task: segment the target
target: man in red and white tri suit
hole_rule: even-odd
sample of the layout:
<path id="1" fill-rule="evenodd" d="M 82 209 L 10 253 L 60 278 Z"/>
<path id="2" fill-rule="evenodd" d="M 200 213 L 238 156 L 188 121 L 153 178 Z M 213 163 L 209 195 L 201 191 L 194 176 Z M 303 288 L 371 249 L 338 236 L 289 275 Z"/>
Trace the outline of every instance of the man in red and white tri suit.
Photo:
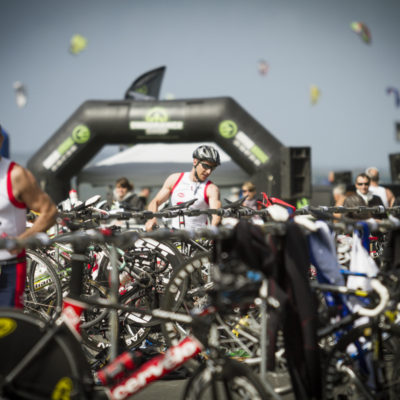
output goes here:
<path id="1" fill-rule="evenodd" d="M 217 150 L 211 146 L 202 145 L 195 149 L 193 153 L 193 165 L 190 172 L 174 173 L 167 178 L 162 187 L 148 206 L 148 210 L 154 212 L 158 211 L 159 206 L 169 198 L 172 206 L 195 199 L 197 200 L 189 208 L 198 209 L 216 209 L 221 207 L 219 188 L 208 179 L 213 170 L 220 164 L 220 158 Z M 208 221 L 207 215 L 203 214 L 202 215 L 190 217 L 185 217 L 184 226 L 179 226 L 179 218 L 172 219 L 172 227 L 176 228 L 195 229 L 203 227 L 207 225 Z M 156 217 L 147 221 L 145 227 L 149 232 L 157 222 Z M 216 226 L 220 224 L 221 218 L 213 214 L 211 221 L 211 225 Z"/>
<path id="2" fill-rule="evenodd" d="M 0 237 L 8 236 L 20 239 L 25 238 L 35 233 L 45 231 L 54 224 L 57 211 L 56 207 L 48 195 L 41 190 L 31 172 L 6 158 L 0 157 Z M 0 250 L 0 307 L 23 307 L 23 297 L 25 285 L 26 274 L 25 251 L 15 250 L 11 252 L 4 250 Z M 26 230 L 26 209 L 32 210 L 40 214 L 32 226 Z M 0 125 L 0 148 L 3 141 Z"/>

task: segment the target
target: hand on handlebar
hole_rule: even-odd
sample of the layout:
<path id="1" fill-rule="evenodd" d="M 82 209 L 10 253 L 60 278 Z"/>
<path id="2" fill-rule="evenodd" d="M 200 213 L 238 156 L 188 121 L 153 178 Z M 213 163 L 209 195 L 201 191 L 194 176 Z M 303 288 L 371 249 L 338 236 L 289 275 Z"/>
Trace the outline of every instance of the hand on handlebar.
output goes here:
<path id="1" fill-rule="evenodd" d="M 157 219 L 155 218 L 151 218 L 153 219 L 148 220 L 145 225 L 145 230 L 147 231 L 151 231 L 158 228 L 157 221 Z"/>

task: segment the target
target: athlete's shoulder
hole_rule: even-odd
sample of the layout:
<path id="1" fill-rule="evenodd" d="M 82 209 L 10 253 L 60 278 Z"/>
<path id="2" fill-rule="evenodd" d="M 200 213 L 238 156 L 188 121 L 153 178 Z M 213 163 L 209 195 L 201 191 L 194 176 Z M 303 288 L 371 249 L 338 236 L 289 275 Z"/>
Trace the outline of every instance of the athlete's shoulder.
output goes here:
<path id="1" fill-rule="evenodd" d="M 217 185 L 210 181 L 208 181 L 206 187 L 206 194 L 209 198 L 210 196 L 212 197 L 214 196 L 219 197 L 219 189 Z"/>
<path id="2" fill-rule="evenodd" d="M 172 188 L 176 183 L 183 175 L 183 173 L 179 173 L 173 173 L 168 176 L 165 181 L 164 186 L 166 186 L 170 188 Z"/>
<path id="3" fill-rule="evenodd" d="M 213 182 L 210 179 L 207 183 L 207 185 L 208 187 L 213 189 L 214 190 L 219 191 L 219 187 Z"/>
<path id="4" fill-rule="evenodd" d="M 25 179 L 31 174 L 30 172 L 19 164 L 12 161 L 10 163 L 11 171 L 11 175 L 13 180 L 16 179 L 16 180 Z"/>

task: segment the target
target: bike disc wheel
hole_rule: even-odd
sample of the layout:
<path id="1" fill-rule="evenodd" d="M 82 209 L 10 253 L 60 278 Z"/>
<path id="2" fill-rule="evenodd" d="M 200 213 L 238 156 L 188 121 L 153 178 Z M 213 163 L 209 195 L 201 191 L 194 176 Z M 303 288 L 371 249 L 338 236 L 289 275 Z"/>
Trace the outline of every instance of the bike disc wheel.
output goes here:
<path id="1" fill-rule="evenodd" d="M 60 400 L 65 398 L 74 399 L 86 399 L 93 386 L 92 376 L 79 343 L 65 325 L 60 326 L 38 353 L 11 382 L 7 383 L 6 378 L 19 364 L 24 357 L 49 331 L 48 325 L 42 320 L 26 314 L 21 311 L 12 309 L 1 309 L 0 314 L 0 352 L 2 360 L 0 364 L 0 392 L 3 399 L 56 399 Z"/>

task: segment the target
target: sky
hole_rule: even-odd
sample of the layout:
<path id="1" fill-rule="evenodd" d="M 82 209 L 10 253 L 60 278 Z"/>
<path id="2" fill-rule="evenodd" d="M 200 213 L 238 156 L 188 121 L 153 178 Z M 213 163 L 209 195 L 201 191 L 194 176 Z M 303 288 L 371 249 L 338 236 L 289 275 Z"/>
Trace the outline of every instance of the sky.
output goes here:
<path id="1" fill-rule="evenodd" d="M 386 92 L 388 87 L 400 88 L 400 2 L 395 0 L 104 0 L 0 0 L 0 123 L 10 135 L 11 157 L 22 163 L 31 156 L 44 144 L 85 100 L 121 100 L 126 90 L 135 79 L 145 72 L 163 65 L 167 67 L 159 98 L 187 99 L 228 96 L 234 99 L 286 146 L 311 146 L 313 175 L 328 170 L 360 170 L 375 164 L 386 177 L 389 172 L 389 153 L 400 153 L 400 142 L 396 141 L 395 124 L 400 121 L 400 107 L 396 106 L 394 95 Z M 71 37 L 77 33 L 87 38 L 87 46 L 81 53 L 73 55 L 68 51 Z M 355 21 L 364 22 L 371 32 L 372 41 L 367 45 L 349 26 Z M 21 81 L 28 91 L 26 107 L 17 107 L 13 83 Z M 316 85 L 320 91 L 319 101 L 313 106 L 310 101 L 310 85 Z M 264 76 L 258 72 L 258 62 L 264 59 L 270 67 Z"/>

